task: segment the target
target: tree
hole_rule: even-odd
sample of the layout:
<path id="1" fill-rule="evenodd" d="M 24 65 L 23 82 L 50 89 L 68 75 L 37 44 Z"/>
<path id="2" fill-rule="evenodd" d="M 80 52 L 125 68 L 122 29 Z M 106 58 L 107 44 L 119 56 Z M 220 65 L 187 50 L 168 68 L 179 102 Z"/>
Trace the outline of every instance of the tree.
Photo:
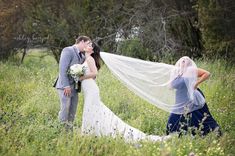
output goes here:
<path id="1" fill-rule="evenodd" d="M 235 38 L 234 40 L 235 34 L 234 28 L 235 22 L 235 16 L 234 12 L 235 6 L 235 1 L 231 0 L 212 0 L 210 1 L 198 0 L 197 6 L 199 18 L 200 30 L 202 32 L 202 36 L 205 49 L 205 54 L 210 57 L 213 56 L 222 57 L 226 58 L 226 59 L 234 62 L 235 60 Z"/>
<path id="2" fill-rule="evenodd" d="M 24 33 L 24 28 L 22 27 L 21 26 L 24 20 L 25 20 L 24 11 L 24 5 L 23 7 L 24 0 L 15 1 L 13 0 L 7 0 L 9 1 L 2 0 L 4 1 L 0 1 L 0 10 L 1 8 L 0 17 L 0 24 L 1 22 L 0 29 L 0 60 L 5 59 L 17 52 L 16 48 L 25 48 L 27 43 L 26 39 L 21 37 L 19 34 Z"/>

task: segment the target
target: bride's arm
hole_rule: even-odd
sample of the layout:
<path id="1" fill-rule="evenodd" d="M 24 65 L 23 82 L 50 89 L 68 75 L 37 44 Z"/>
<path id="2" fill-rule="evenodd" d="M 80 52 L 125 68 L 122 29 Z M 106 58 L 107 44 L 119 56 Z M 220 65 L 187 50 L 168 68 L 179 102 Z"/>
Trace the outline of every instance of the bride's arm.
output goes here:
<path id="1" fill-rule="evenodd" d="M 198 79 L 194 87 L 196 89 L 200 83 L 201 83 L 207 79 L 209 78 L 210 74 L 211 73 L 203 69 L 199 68 L 198 69 Z"/>
<path id="2" fill-rule="evenodd" d="M 95 60 L 91 57 L 90 56 L 87 60 L 88 67 L 90 71 L 89 73 L 84 75 L 85 76 L 80 77 L 80 81 L 81 80 L 92 78 L 95 78 L 97 76 L 98 72 L 95 62 Z"/>

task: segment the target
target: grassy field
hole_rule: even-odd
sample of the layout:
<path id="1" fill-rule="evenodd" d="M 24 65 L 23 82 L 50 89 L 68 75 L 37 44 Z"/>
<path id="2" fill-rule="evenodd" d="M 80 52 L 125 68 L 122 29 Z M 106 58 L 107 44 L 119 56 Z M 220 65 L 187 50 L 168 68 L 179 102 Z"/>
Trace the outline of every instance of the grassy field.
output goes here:
<path id="1" fill-rule="evenodd" d="M 115 139 L 106 137 L 98 138 L 90 136 L 81 136 L 80 131 L 83 103 L 83 95 L 79 94 L 79 103 L 78 110 L 75 122 L 75 129 L 73 133 L 66 133 L 58 121 L 57 116 L 59 109 L 59 101 L 57 93 L 52 86 L 58 72 L 58 66 L 53 57 L 44 52 L 35 52 L 28 54 L 24 62 L 18 67 L 18 58 L 13 58 L 6 62 L 0 62 L 0 155 L 40 155 L 44 156 L 51 155 L 59 155 L 63 156 L 68 155 L 118 155 L 166 155 L 189 155 L 191 152 L 198 156 L 211 155 L 211 156 L 224 155 L 235 155 L 234 145 L 235 141 L 235 67 L 221 60 L 212 61 L 204 60 L 200 60 L 196 61 L 199 67 L 203 68 L 211 72 L 212 77 L 199 87 L 204 91 L 210 111 L 221 127 L 223 132 L 223 136 L 217 139 L 213 133 L 203 138 L 197 136 L 193 138 L 188 135 L 181 138 L 174 137 L 165 142 L 161 142 L 153 143 L 149 142 L 131 143 L 126 143 L 120 138 Z M 167 119 L 169 114 L 144 101 L 132 93 L 115 78 L 110 72 L 104 64 L 99 73 L 97 81 L 101 94 L 102 101 L 114 112 L 126 122 L 135 127 L 149 134 L 164 135 Z"/>

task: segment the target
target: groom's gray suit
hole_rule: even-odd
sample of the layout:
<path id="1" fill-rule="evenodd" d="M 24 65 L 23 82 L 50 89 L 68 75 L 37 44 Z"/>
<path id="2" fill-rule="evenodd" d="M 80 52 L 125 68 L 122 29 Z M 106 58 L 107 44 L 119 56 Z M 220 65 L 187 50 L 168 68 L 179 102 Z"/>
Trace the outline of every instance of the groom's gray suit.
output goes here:
<path id="1" fill-rule="evenodd" d="M 62 51 L 59 64 L 59 76 L 56 82 L 55 83 L 55 87 L 56 87 L 59 94 L 60 99 L 60 103 L 59 120 L 62 122 L 71 122 L 74 120 L 77 108 L 78 102 L 78 93 L 74 88 L 75 83 L 72 77 L 68 75 L 68 69 L 74 64 L 81 64 L 85 61 L 85 56 L 80 52 L 78 48 L 76 48 L 74 44 L 73 46 L 65 47 Z M 64 88 L 66 88 L 67 87 L 71 87 L 72 91 L 71 92 L 71 96 L 68 96 L 70 97 L 64 95 Z"/>

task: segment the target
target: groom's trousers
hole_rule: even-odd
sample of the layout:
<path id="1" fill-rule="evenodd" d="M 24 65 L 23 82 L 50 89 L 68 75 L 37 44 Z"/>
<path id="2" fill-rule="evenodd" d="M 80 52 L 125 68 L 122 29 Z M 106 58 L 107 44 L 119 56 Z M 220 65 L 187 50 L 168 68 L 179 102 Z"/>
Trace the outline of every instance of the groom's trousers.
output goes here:
<path id="1" fill-rule="evenodd" d="M 59 119 L 62 122 L 73 122 L 76 114 L 78 102 L 78 94 L 75 89 L 72 89 L 71 94 L 71 96 L 65 96 L 64 94 L 64 90 L 62 89 L 57 89 L 59 96 L 60 100 L 60 104 Z"/>

